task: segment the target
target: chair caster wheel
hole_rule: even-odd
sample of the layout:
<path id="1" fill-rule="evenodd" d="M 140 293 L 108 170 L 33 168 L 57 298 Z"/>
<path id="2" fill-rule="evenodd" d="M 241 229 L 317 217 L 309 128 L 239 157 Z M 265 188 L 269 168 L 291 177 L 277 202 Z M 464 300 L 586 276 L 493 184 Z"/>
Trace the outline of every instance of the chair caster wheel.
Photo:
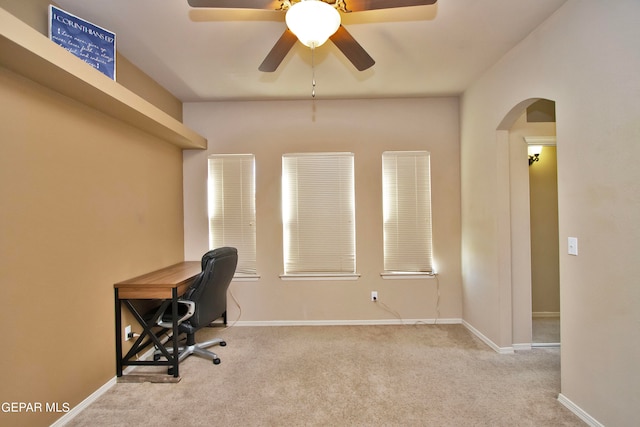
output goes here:
<path id="1" fill-rule="evenodd" d="M 216 365 L 220 364 L 221 362 L 222 361 L 218 358 L 214 358 L 216 359 L 213 359 L 213 364 Z"/>
<path id="2" fill-rule="evenodd" d="M 223 347 L 227 345 L 228 344 L 224 341 L 222 341 L 218 344 Z"/>
<path id="3" fill-rule="evenodd" d="M 174 372 L 174 369 L 173 368 L 170 368 L 167 370 L 167 374 L 172 376 Z"/>

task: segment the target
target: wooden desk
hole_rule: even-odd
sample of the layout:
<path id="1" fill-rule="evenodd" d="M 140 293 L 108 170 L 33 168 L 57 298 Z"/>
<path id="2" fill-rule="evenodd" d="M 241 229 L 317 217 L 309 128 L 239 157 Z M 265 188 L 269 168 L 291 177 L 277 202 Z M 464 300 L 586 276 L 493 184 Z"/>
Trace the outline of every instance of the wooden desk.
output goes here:
<path id="1" fill-rule="evenodd" d="M 155 271 L 114 284 L 116 324 L 116 342 L 117 376 L 122 377 L 123 366 L 130 365 L 145 365 L 168 366 L 174 378 L 179 378 L 177 304 L 177 300 L 188 290 L 196 276 L 201 273 L 201 261 L 186 261 Z M 143 331 L 133 344 L 126 356 L 122 357 L 122 321 L 121 317 L 122 303 L 126 306 L 143 328 Z M 172 305 L 173 320 L 172 353 L 167 350 L 153 330 L 157 320 L 162 313 L 169 305 Z M 150 319 L 146 320 L 129 301 L 137 299 L 155 299 L 163 301 Z M 151 344 L 155 344 L 165 357 L 165 361 L 157 360 L 152 361 L 132 360 L 135 355 Z"/>

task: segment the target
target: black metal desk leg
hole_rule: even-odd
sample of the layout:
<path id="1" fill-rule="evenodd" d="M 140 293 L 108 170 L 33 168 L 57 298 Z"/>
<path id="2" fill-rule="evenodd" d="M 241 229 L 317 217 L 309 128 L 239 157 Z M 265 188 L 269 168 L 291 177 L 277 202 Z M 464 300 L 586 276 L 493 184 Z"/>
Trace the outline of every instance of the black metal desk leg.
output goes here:
<path id="1" fill-rule="evenodd" d="M 121 377 L 123 369 L 122 368 L 122 342 L 121 313 L 121 303 L 118 292 L 118 288 L 114 288 L 115 296 L 115 321 L 116 325 L 115 342 L 116 349 L 117 373 L 117 377 Z"/>
<path id="2" fill-rule="evenodd" d="M 175 286 L 172 290 L 172 311 L 173 341 L 173 376 L 177 378 L 179 375 L 179 354 L 178 337 L 179 333 L 178 328 L 178 300 L 177 289 Z"/>

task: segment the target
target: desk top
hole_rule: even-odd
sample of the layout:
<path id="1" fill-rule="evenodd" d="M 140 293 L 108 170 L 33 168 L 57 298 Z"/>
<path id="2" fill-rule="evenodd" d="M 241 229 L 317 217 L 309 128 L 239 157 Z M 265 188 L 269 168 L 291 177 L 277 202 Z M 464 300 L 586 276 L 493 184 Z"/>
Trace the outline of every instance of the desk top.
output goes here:
<path id="1" fill-rule="evenodd" d="M 178 295 L 182 295 L 188 288 L 196 276 L 201 273 L 201 261 L 185 261 L 139 276 L 114 284 L 114 288 L 118 289 L 119 297 L 123 299 L 140 299 L 171 298 L 172 294 L 172 288 L 177 288 Z"/>

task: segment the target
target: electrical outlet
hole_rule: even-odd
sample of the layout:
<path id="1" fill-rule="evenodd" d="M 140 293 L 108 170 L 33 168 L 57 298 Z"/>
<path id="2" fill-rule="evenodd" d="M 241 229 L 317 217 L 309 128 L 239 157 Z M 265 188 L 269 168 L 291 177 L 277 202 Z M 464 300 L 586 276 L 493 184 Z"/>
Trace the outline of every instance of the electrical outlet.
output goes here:
<path id="1" fill-rule="evenodd" d="M 378 295 L 377 291 L 371 291 L 371 301 L 373 301 L 373 302 L 377 301 L 378 297 Z"/>
<path id="2" fill-rule="evenodd" d="M 127 325 L 125 328 L 125 339 L 126 341 L 130 340 L 132 331 L 131 325 Z"/>

